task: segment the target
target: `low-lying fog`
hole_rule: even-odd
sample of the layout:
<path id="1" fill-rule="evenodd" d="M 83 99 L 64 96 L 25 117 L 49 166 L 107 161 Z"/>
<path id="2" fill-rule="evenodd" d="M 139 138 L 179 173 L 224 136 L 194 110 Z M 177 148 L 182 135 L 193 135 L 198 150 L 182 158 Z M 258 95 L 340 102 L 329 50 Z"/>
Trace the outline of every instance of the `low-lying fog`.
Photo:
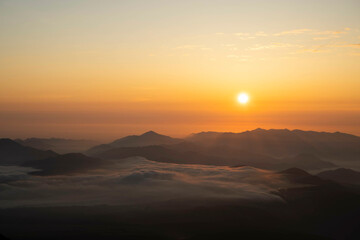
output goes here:
<path id="1" fill-rule="evenodd" d="M 274 172 L 248 167 L 240 167 L 236 168 L 198 165 L 184 165 L 153 162 L 140 157 L 125 159 L 106 169 L 101 169 L 83 174 L 78 174 L 70 176 L 56 176 L 46 177 L 28 175 L 35 169 L 11 166 L 0 166 L 0 204 L 1 208 L 23 206 L 59 206 L 107 204 L 112 205 L 131 205 L 142 204 L 172 200 L 213 199 L 252 199 L 268 201 L 282 201 L 279 197 L 271 193 L 279 188 L 288 187 L 289 183 Z"/>

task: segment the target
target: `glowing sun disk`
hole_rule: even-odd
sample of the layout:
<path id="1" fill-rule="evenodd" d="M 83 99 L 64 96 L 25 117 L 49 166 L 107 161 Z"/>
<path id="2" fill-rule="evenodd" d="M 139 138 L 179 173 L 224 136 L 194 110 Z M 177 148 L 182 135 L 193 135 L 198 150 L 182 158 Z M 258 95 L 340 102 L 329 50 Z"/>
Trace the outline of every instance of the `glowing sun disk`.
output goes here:
<path id="1" fill-rule="evenodd" d="M 237 99 L 239 103 L 244 104 L 248 103 L 249 99 L 249 98 L 248 94 L 244 93 L 240 93 L 237 98 Z"/>

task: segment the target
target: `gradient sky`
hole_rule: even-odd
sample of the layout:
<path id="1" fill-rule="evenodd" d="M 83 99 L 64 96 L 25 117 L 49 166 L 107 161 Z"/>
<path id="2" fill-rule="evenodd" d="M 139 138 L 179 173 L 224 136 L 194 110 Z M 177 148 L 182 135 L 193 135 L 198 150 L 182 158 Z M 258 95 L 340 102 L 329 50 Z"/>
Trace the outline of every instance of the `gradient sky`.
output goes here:
<path id="1" fill-rule="evenodd" d="M 281 128 L 329 131 L 341 131 L 360 135 L 360 1 L 356 0 L 241 0 L 200 0 L 184 1 L 160 0 L 126 1 L 104 0 L 99 1 L 13 0 L 0 0 L 0 137 L 52 137 L 111 139 L 128 134 L 137 134 L 151 129 L 162 133 L 179 136 L 199 131 L 241 131 L 256 128 Z M 236 94 L 244 91 L 250 95 L 251 101 L 245 107 L 236 103 Z"/>

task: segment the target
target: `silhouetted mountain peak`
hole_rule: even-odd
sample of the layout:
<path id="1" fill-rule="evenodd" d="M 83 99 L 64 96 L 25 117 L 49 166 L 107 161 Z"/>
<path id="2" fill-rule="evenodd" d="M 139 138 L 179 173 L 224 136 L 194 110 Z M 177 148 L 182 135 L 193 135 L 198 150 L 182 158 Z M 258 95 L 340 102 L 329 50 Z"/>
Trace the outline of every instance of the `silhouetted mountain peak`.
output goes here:
<path id="1" fill-rule="evenodd" d="M 312 175 L 307 172 L 299 168 L 290 168 L 285 170 L 284 170 L 279 173 L 284 174 L 286 174 L 300 176 L 310 176 Z"/>
<path id="2" fill-rule="evenodd" d="M 116 140 L 111 143 L 110 144 L 110 145 L 118 147 L 118 144 L 131 143 L 136 145 L 136 143 L 142 145 L 141 142 L 144 141 L 165 141 L 174 139 L 170 137 L 165 135 L 162 135 L 153 131 L 149 131 L 139 135 L 132 135 L 121 138 Z M 155 145 L 157 144 L 155 143 L 154 143 Z M 147 145 L 149 144 L 144 144 Z"/>
<path id="3" fill-rule="evenodd" d="M 16 142 L 8 138 L 1 138 L 0 140 L 0 144 L 5 146 L 6 145 L 10 145 L 19 146 L 21 145 Z"/>
<path id="4" fill-rule="evenodd" d="M 357 172 L 351 169 L 343 168 L 338 168 L 338 169 L 326 171 L 329 172 L 333 172 L 342 173 L 346 174 L 345 173 L 347 174 L 351 172 L 352 173 L 353 173 Z"/>
<path id="5" fill-rule="evenodd" d="M 108 150 L 121 147 L 138 147 L 142 146 L 161 145 L 165 145 L 178 143 L 182 141 L 181 139 L 174 138 L 167 136 L 159 134 L 153 131 L 150 131 L 146 132 L 141 135 L 132 135 L 121 138 L 114 141 L 108 144 L 104 144 L 93 147 L 87 151 L 87 154 L 92 156 L 97 155 L 102 152 L 108 151 Z"/>
<path id="6" fill-rule="evenodd" d="M 318 177 L 310 174 L 307 172 L 299 168 L 290 168 L 280 172 L 278 173 L 285 177 L 291 182 L 299 184 L 300 184 L 321 185 L 327 182 Z"/>
<path id="7" fill-rule="evenodd" d="M 51 153 L 56 154 L 52 151 L 45 151 L 39 150 L 35 148 L 30 147 L 22 145 L 21 143 L 15 141 L 8 138 L 4 138 L 0 139 L 0 149 L 3 149 L 7 151 L 5 152 L 9 152 L 11 150 L 16 151 L 14 150 L 21 151 L 25 150 L 30 151 L 34 151 L 47 153 Z"/>
<path id="8" fill-rule="evenodd" d="M 29 160 L 33 160 L 46 158 L 55 156 L 58 155 L 54 152 L 50 151 L 44 151 L 29 147 L 24 146 L 12 140 L 7 138 L 2 138 L 4 139 L 0 139 L 0 166 L 1 164 L 8 165 L 17 165 Z"/>
<path id="9" fill-rule="evenodd" d="M 264 129 L 258 128 L 253 130 L 238 133 L 226 132 L 202 132 L 189 136 L 186 140 L 205 146 L 225 146 L 229 149 L 234 149 L 250 151 L 269 156 L 280 158 L 287 158 L 295 156 L 301 153 L 310 153 L 315 155 L 301 156 L 298 158 L 302 160 L 306 159 L 310 161 L 329 160 L 357 160 L 360 155 L 360 137 L 343 133 L 336 133 L 309 131 L 282 129 Z M 303 168 L 300 164 L 298 167 Z"/>
<path id="10" fill-rule="evenodd" d="M 338 168 L 338 169 L 321 172 L 316 175 L 320 177 L 320 178 L 335 181 L 341 183 L 356 184 L 360 184 L 360 172 L 350 169 L 342 168 Z"/>
<path id="11" fill-rule="evenodd" d="M 159 134 L 151 130 L 149 131 L 144 133 L 140 136 L 165 136 L 160 134 Z"/>
<path id="12" fill-rule="evenodd" d="M 58 153 L 64 154 L 65 153 L 77 152 L 81 152 L 85 151 L 91 147 L 100 144 L 96 141 L 83 139 L 75 139 L 53 138 L 28 138 L 26 139 L 16 139 L 14 140 L 24 146 L 30 147 L 42 150 L 52 150 Z"/>

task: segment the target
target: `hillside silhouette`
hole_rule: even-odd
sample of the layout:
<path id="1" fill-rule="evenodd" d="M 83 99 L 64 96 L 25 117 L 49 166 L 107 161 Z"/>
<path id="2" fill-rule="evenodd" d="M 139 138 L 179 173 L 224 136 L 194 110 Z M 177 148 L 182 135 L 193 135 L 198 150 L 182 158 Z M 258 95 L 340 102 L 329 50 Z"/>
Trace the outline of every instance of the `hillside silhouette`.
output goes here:
<path id="1" fill-rule="evenodd" d="M 358 165 L 360 138 L 349 134 L 280 129 L 276 130 L 257 129 L 240 133 L 227 133 L 207 132 L 197 133 L 182 139 L 174 138 L 151 131 L 138 135 L 127 136 L 111 142 L 91 147 L 83 152 L 64 153 L 45 149 L 54 149 L 54 145 L 46 145 L 53 141 L 66 142 L 67 149 L 71 149 L 71 143 L 78 144 L 75 140 L 30 140 L 23 142 L 0 138 L 0 239 L 6 239 L 2 234 L 10 239 L 111 239 L 188 239 L 317 239 L 354 240 L 360 238 L 360 175 L 356 169 Z"/>

